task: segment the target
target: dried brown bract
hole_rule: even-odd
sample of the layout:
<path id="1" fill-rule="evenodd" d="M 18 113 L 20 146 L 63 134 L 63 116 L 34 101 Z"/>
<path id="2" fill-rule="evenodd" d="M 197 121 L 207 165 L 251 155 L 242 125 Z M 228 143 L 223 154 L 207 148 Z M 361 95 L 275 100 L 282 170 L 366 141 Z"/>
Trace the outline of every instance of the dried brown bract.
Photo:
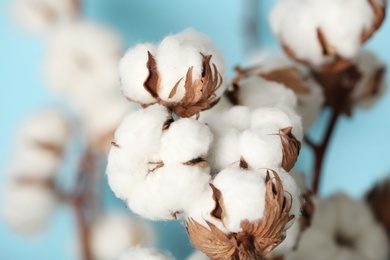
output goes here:
<path id="1" fill-rule="evenodd" d="M 301 144 L 299 140 L 292 134 L 292 127 L 286 127 L 288 128 L 280 129 L 279 131 L 280 141 L 281 139 L 283 152 L 282 165 L 283 169 L 287 171 L 288 172 L 292 169 L 296 162 L 301 148 Z"/>
<path id="2" fill-rule="evenodd" d="M 216 91 L 221 87 L 223 80 L 214 63 L 210 62 L 212 55 L 204 55 L 200 53 L 203 59 L 203 64 L 202 75 L 197 79 L 193 80 L 193 67 L 189 68 L 185 77 L 180 79 L 172 88 L 168 98 L 171 98 L 175 96 L 180 83 L 184 80 L 185 93 L 182 99 L 178 102 L 172 102 L 161 99 L 159 95 L 160 81 L 160 77 L 156 61 L 152 54 L 148 51 L 148 61 L 146 65 L 150 74 L 144 82 L 144 88 L 150 95 L 156 99 L 158 103 L 169 108 L 177 115 L 181 117 L 190 117 L 194 115 L 198 115 L 202 110 L 208 109 L 215 105 L 218 101 L 216 95 Z"/>
<path id="3" fill-rule="evenodd" d="M 285 226 L 295 217 L 289 214 L 291 207 L 291 201 L 285 197 L 282 183 L 277 173 L 273 172 L 273 178 L 269 177 L 271 173 L 267 172 L 266 183 L 266 204 L 263 218 L 254 222 L 250 222 L 246 220 L 241 221 L 242 232 L 225 234 L 209 221 L 206 221 L 208 228 L 203 226 L 191 218 L 185 221 L 187 232 L 194 246 L 213 260 L 232 259 L 250 260 L 258 259 L 262 259 L 284 240 L 285 236 Z M 211 185 L 216 206 L 212 212 L 212 216 L 223 222 L 224 216 L 224 209 L 222 193 L 215 187 Z"/>

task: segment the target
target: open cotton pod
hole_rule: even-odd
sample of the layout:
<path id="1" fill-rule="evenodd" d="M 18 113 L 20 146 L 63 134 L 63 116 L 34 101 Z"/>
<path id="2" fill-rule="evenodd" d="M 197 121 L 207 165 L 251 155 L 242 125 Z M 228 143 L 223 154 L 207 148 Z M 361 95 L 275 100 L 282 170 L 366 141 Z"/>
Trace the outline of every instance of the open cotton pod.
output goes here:
<path id="1" fill-rule="evenodd" d="M 11 11 L 14 19 L 18 26 L 30 32 L 37 33 L 47 33 L 51 30 L 75 19 L 79 11 L 79 0 L 11 0 Z"/>
<path id="2" fill-rule="evenodd" d="M 120 94 L 118 89 L 119 83 L 119 79 L 117 71 L 117 67 L 122 51 L 122 46 L 120 38 L 113 32 L 109 29 L 94 23 L 79 21 L 74 22 L 63 26 L 51 34 L 47 42 L 47 47 L 45 59 L 43 63 L 44 75 L 50 89 L 64 96 L 65 100 L 75 109 L 75 112 L 83 111 L 90 106 L 89 99 L 93 99 L 94 96 L 111 96 L 113 93 Z"/>
<path id="3" fill-rule="evenodd" d="M 90 247 L 93 258 L 97 260 L 116 259 L 118 258 L 120 254 L 128 248 L 139 245 L 152 245 L 154 240 L 154 235 L 150 226 L 146 223 L 127 214 L 119 212 L 112 212 L 107 214 L 99 216 L 92 224 L 90 231 Z"/>
<path id="4" fill-rule="evenodd" d="M 316 209 L 311 227 L 304 232 L 300 243 L 296 251 L 289 255 L 286 259 L 291 260 L 313 259 L 313 255 L 318 259 L 331 259 L 338 260 L 351 259 L 374 260 L 385 260 L 389 258 L 389 242 L 385 232 L 381 226 L 374 218 L 368 206 L 362 201 L 354 200 L 341 193 L 339 193 L 327 199 L 319 199 L 315 200 Z"/>
<path id="5" fill-rule="evenodd" d="M 320 86 L 310 75 L 308 71 L 283 57 L 268 53 L 263 53 L 252 59 L 251 64 L 248 68 L 244 67 L 236 67 L 236 77 L 232 80 L 234 88 L 230 91 L 226 94 L 232 98 L 235 104 L 247 106 L 254 108 L 262 106 L 288 106 L 295 109 L 302 118 L 303 129 L 307 130 L 314 122 L 321 109 L 324 102 L 324 98 L 322 90 Z"/>
<path id="6" fill-rule="evenodd" d="M 50 183 L 42 181 L 26 180 L 22 181 L 18 180 L 10 180 L 5 186 L 2 199 L 2 214 L 6 222 L 15 230 L 22 233 L 32 234 L 41 231 L 48 223 L 57 200 L 54 192 Z"/>
<path id="7" fill-rule="evenodd" d="M 189 117 L 193 115 L 197 115 L 203 110 L 205 110 L 215 105 L 225 89 L 224 80 L 225 64 L 219 52 L 208 37 L 191 29 L 188 29 L 178 34 L 172 35 L 165 37 L 159 45 L 155 45 L 147 43 L 137 45 L 133 48 L 129 49 L 125 55 L 121 60 L 119 68 L 122 86 L 122 90 L 127 99 L 138 103 L 145 107 L 151 104 L 158 103 L 172 109 L 175 114 L 181 117 Z"/>
<path id="8" fill-rule="evenodd" d="M 188 208 L 208 186 L 209 181 L 211 177 L 209 165 L 206 159 L 213 137 L 212 133 L 206 125 L 192 118 L 182 118 L 174 120 L 166 107 L 157 104 L 130 113 L 126 116 L 116 131 L 115 139 L 108 158 L 107 175 L 110 186 L 118 198 L 126 200 L 128 207 L 134 212 L 146 218 L 157 220 L 177 218 L 180 214 L 185 213 Z"/>
<path id="9" fill-rule="evenodd" d="M 173 258 L 168 255 L 164 254 L 153 248 L 143 247 L 138 246 L 136 247 L 132 247 L 123 252 L 119 257 L 118 260 L 169 260 L 173 260 Z"/>
<path id="10" fill-rule="evenodd" d="M 341 2 L 337 0 L 282 0 L 277 2 L 275 6 L 271 12 L 269 21 L 273 32 L 279 40 L 285 51 L 288 55 L 297 61 L 308 65 L 318 70 L 337 71 L 349 66 L 349 60 L 356 56 L 362 44 L 379 28 L 383 21 L 385 16 L 385 10 L 387 1 L 379 0 L 347 0 Z"/>
<path id="11" fill-rule="evenodd" d="M 285 232 L 291 225 L 298 214 L 300 205 L 298 191 L 292 178 L 285 172 L 268 170 L 254 171 L 241 169 L 227 168 L 219 173 L 210 185 L 212 191 L 209 200 L 203 202 L 199 201 L 204 207 L 197 205 L 196 210 L 192 211 L 185 223 L 188 234 L 194 246 L 212 259 L 260 259 L 271 251 L 285 239 Z M 209 203 L 212 199 L 213 203 Z"/>

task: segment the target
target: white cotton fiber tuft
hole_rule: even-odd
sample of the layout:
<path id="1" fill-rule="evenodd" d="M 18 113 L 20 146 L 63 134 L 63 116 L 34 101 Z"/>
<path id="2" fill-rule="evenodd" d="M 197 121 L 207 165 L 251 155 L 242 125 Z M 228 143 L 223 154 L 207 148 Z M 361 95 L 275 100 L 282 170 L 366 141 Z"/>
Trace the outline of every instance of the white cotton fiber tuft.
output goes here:
<path id="1" fill-rule="evenodd" d="M 132 247 L 123 252 L 119 257 L 118 260 L 172 260 L 174 259 L 170 257 L 166 255 L 165 255 L 153 248 L 149 248 L 137 246 L 138 247 Z"/>
<path id="2" fill-rule="evenodd" d="M 187 257 L 186 260 L 209 260 L 209 258 L 205 254 L 200 251 L 198 251 L 196 250 Z"/>

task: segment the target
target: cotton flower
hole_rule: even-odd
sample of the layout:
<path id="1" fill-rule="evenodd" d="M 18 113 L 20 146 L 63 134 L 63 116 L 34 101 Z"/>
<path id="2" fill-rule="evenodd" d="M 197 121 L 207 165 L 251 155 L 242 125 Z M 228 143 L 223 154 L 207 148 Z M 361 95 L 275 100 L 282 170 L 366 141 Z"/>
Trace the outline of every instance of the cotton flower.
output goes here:
<path id="1" fill-rule="evenodd" d="M 210 178 L 210 168 L 206 159 L 213 137 L 212 133 L 207 126 L 192 118 L 173 119 L 167 108 L 160 105 L 153 105 L 143 109 L 129 113 L 118 128 L 115 135 L 115 139 L 108 158 L 107 172 L 109 184 L 117 197 L 126 200 L 128 207 L 136 213 L 146 218 L 153 219 L 169 219 L 176 218 L 187 211 L 200 193 L 207 189 Z"/>
<path id="2" fill-rule="evenodd" d="M 151 228 L 143 222 L 123 213 L 116 212 L 110 214 L 99 216 L 93 223 L 91 227 L 90 240 L 90 247 L 94 259 L 115 259 L 125 250 L 130 247 L 142 244 L 143 245 L 150 245 L 154 239 Z"/>
<path id="3" fill-rule="evenodd" d="M 385 233 L 381 227 L 374 219 L 372 214 L 367 206 L 364 202 L 350 199 L 346 195 L 339 193 L 328 199 L 315 201 L 316 209 L 312 225 L 303 235 L 297 250 L 287 257 L 288 260 L 293 259 L 312 259 L 313 255 L 318 259 L 333 259 L 337 260 L 352 259 L 374 260 L 388 259 L 389 255 L 389 243 Z"/>
<path id="4" fill-rule="evenodd" d="M 76 110 L 84 110 L 86 106 L 90 106 L 90 99 L 93 101 L 94 96 L 111 96 L 113 92 L 118 94 L 119 78 L 117 74 L 117 64 L 120 58 L 122 51 L 122 46 L 121 41 L 117 35 L 108 29 L 95 24 L 79 21 L 77 21 L 60 28 L 49 37 L 47 44 L 47 50 L 45 59 L 43 63 L 44 71 L 44 75 L 50 88 L 59 93 L 65 96 L 66 100 L 71 103 Z"/>
<path id="5" fill-rule="evenodd" d="M 225 89 L 223 82 L 225 64 L 218 51 L 206 36 L 191 29 L 188 29 L 181 33 L 174 35 L 167 36 L 158 46 L 150 44 L 140 44 L 127 51 L 126 55 L 121 60 L 119 69 L 122 85 L 122 91 L 128 100 L 139 103 L 143 106 L 159 103 L 172 109 L 175 114 L 182 117 L 189 117 L 196 114 L 215 105 Z"/>
<path id="6" fill-rule="evenodd" d="M 58 0 L 54 1 L 50 0 L 12 0 L 11 2 L 12 14 L 15 21 L 19 26 L 28 31 L 39 33 L 45 33 L 52 29 L 70 21 L 75 18 L 79 10 L 79 0 Z"/>
<path id="7" fill-rule="evenodd" d="M 160 252 L 153 248 L 141 247 L 137 246 L 139 247 L 134 247 L 130 248 L 123 253 L 122 253 L 118 259 L 119 260 L 142 260 L 146 259 L 151 260 L 168 260 L 172 259 L 171 257 Z"/>
<path id="8" fill-rule="evenodd" d="M 204 209 L 199 212 L 192 212 L 185 223 L 188 234 L 195 247 L 212 259 L 227 259 L 240 257 L 240 259 L 257 259 L 266 255 L 284 240 L 286 231 L 291 225 L 295 216 L 299 214 L 299 193 L 291 177 L 288 177 L 288 173 L 265 170 L 260 171 L 242 170 L 227 168 L 219 173 L 210 185 L 214 202 L 214 207 L 208 210 Z M 284 183 L 289 190 L 284 190 Z"/>
<path id="9" fill-rule="evenodd" d="M 48 223 L 56 203 L 56 196 L 51 187 L 49 182 L 39 181 L 25 179 L 23 180 L 11 180 L 7 183 L 3 192 L 3 216 L 7 223 L 13 228 L 19 232 L 32 234 L 42 230 Z"/>
<path id="10" fill-rule="evenodd" d="M 277 3 L 270 15 L 270 22 L 271 28 L 274 33 L 279 39 L 286 52 L 296 60 L 310 65 L 314 67 L 319 67 L 323 65 L 329 65 L 328 70 L 329 68 L 338 69 L 343 68 L 348 63 L 344 60 L 350 60 L 356 55 L 362 43 L 368 39 L 380 26 L 385 16 L 385 4 L 383 0 L 379 2 L 370 0 L 350 0 L 341 2 L 336 0 L 312 0 L 308 1 L 296 0 L 284 0 Z"/>
<path id="11" fill-rule="evenodd" d="M 324 102 L 324 96 L 320 86 L 311 76 L 309 72 L 300 67 L 283 57 L 272 54 L 266 53 L 253 57 L 250 65 L 248 69 L 237 67 L 236 69 L 237 75 L 233 81 L 235 88 L 227 95 L 235 97 L 236 104 L 248 106 L 254 108 L 262 106 L 287 106 L 296 109 L 297 113 L 302 117 L 302 123 L 305 130 L 309 128 L 314 122 Z"/>

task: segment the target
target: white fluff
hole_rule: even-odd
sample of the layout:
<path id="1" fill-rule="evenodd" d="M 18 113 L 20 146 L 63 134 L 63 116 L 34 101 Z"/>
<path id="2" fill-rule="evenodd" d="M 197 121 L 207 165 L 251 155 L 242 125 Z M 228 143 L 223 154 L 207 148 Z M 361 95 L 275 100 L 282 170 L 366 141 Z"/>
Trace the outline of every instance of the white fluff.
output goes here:
<path id="1" fill-rule="evenodd" d="M 134 247 L 130 248 L 124 252 L 119 256 L 118 260 L 170 260 L 173 259 L 169 256 L 165 255 L 153 248 L 149 248 L 143 247 L 137 246 L 139 247 Z"/>
<path id="2" fill-rule="evenodd" d="M 200 117 L 199 117 L 201 121 L 205 118 L 212 116 L 218 115 L 227 110 L 233 107 L 233 106 L 225 95 L 222 95 L 220 98 L 219 102 L 211 108 L 207 110 L 200 112 Z"/>
<path id="3" fill-rule="evenodd" d="M 296 220 L 293 224 L 286 232 L 286 237 L 281 244 L 280 244 L 268 255 L 271 256 L 276 256 L 274 257 L 281 256 L 285 256 L 290 254 L 296 246 L 300 235 L 301 235 L 301 226 L 300 221 Z"/>
<path id="4" fill-rule="evenodd" d="M 20 184 L 11 180 L 5 187 L 3 198 L 3 215 L 7 223 L 13 228 L 24 233 L 35 233 L 43 229 L 48 223 L 57 199 L 51 189 L 36 185 Z"/>
<path id="5" fill-rule="evenodd" d="M 74 0 L 11 0 L 11 10 L 13 18 L 17 25 L 26 30 L 30 32 L 39 33 L 47 33 L 51 29 L 55 27 L 64 23 L 70 22 L 76 15 L 78 10 Z"/>
<path id="6" fill-rule="evenodd" d="M 194 119 L 186 118 L 181 118 L 172 123 L 168 129 L 164 131 L 161 140 L 161 158 L 166 163 L 173 162 L 184 163 L 196 158 L 207 156 L 208 150 L 213 138 L 211 131 L 207 126 Z"/>
<path id="7" fill-rule="evenodd" d="M 356 105 L 363 108 L 369 108 L 373 106 L 379 98 L 383 96 L 386 90 L 387 86 L 386 74 L 383 75 L 383 77 L 379 83 L 379 86 L 376 93 L 371 96 L 365 97 L 364 92 L 372 79 L 377 70 L 386 66 L 374 53 L 367 51 L 360 51 L 356 59 L 356 63 L 358 68 L 362 74 L 362 77 L 359 81 L 355 86 L 352 93 L 352 97 Z"/>
<path id="8" fill-rule="evenodd" d="M 279 106 L 287 106 L 293 108 L 295 108 L 297 104 L 297 98 L 295 94 L 292 90 L 287 88 L 283 85 L 275 82 L 269 81 L 256 76 L 252 76 L 247 78 L 243 79 L 239 82 L 240 89 L 239 90 L 238 101 L 240 105 L 246 106 L 252 109 L 260 107 Z"/>
<path id="9" fill-rule="evenodd" d="M 124 251 L 129 247 L 139 245 L 137 244 L 149 245 L 153 237 L 151 237 L 151 229 L 145 225 L 147 224 L 126 214 L 118 212 L 113 212 L 109 214 L 101 216 L 93 222 L 90 235 L 90 247 L 94 259 L 115 259 Z"/>
<path id="10" fill-rule="evenodd" d="M 51 35 L 48 41 L 46 57 L 44 61 L 44 75 L 50 88 L 63 95 L 78 109 L 94 95 L 110 95 L 114 92 L 116 92 L 119 85 L 119 79 L 117 70 L 117 66 L 122 50 L 122 46 L 121 41 L 115 33 L 108 29 L 95 24 L 78 21 L 61 28 Z"/>
<path id="11" fill-rule="evenodd" d="M 186 260 L 209 260 L 209 258 L 205 254 L 200 251 L 196 250 L 187 257 Z"/>
<path id="12" fill-rule="evenodd" d="M 223 170 L 217 175 L 213 181 L 214 186 L 221 191 L 223 200 L 224 215 L 222 221 L 225 227 L 231 232 L 238 232 L 243 231 L 239 224 L 244 220 L 255 221 L 261 219 L 263 216 L 265 208 L 265 193 L 266 189 L 265 182 L 265 171 L 259 172 L 228 168 Z"/>
<path id="13" fill-rule="evenodd" d="M 178 34 L 167 36 L 159 45 L 157 50 L 156 59 L 161 78 L 160 84 L 159 95 L 163 100 L 179 102 L 183 97 L 185 92 L 184 85 L 187 72 L 190 67 L 193 67 L 193 76 L 192 80 L 195 81 L 201 77 L 203 60 L 201 53 L 204 55 L 212 55 L 210 62 L 215 64 L 219 72 L 223 77 L 225 70 L 225 64 L 218 51 L 207 36 L 192 29 L 188 29 Z M 171 98 L 168 97 L 172 89 L 180 79 L 182 79 L 177 90 L 175 95 Z M 217 98 L 221 95 L 225 88 L 224 84 L 217 93 Z"/>
<path id="14" fill-rule="evenodd" d="M 148 43 L 143 44 L 139 44 L 132 48 L 127 51 L 120 61 L 119 66 L 119 70 L 121 81 L 121 88 L 124 95 L 128 98 L 136 102 L 144 104 L 150 104 L 156 102 L 156 99 L 151 96 L 149 92 L 146 91 L 144 87 L 144 83 L 149 75 L 149 71 L 146 66 L 148 59 L 148 52 L 155 56 L 156 50 L 156 46 Z"/>
<path id="15" fill-rule="evenodd" d="M 270 15 L 270 21 L 271 29 L 281 42 L 287 46 L 293 51 L 297 58 L 305 60 L 315 66 L 319 66 L 332 60 L 334 58 L 322 55 L 322 50 L 317 35 L 317 27 L 321 29 L 329 45 L 334 48 L 339 56 L 349 59 L 354 57 L 357 53 L 361 45 L 361 36 L 363 32 L 370 29 L 373 25 L 375 21 L 374 11 L 367 0 L 347 0 L 343 1 L 335 0 L 282 0 L 276 4 Z"/>
<path id="16" fill-rule="evenodd" d="M 136 186 L 127 200 L 129 208 L 143 217 L 155 220 L 168 219 L 173 219 L 172 214 L 176 214 L 178 218 L 181 213 L 186 213 L 196 201 L 201 193 L 207 189 L 210 178 L 209 169 L 205 169 L 198 166 L 188 166 L 179 164 L 175 165 L 167 165 L 148 174 L 143 182 Z"/>

